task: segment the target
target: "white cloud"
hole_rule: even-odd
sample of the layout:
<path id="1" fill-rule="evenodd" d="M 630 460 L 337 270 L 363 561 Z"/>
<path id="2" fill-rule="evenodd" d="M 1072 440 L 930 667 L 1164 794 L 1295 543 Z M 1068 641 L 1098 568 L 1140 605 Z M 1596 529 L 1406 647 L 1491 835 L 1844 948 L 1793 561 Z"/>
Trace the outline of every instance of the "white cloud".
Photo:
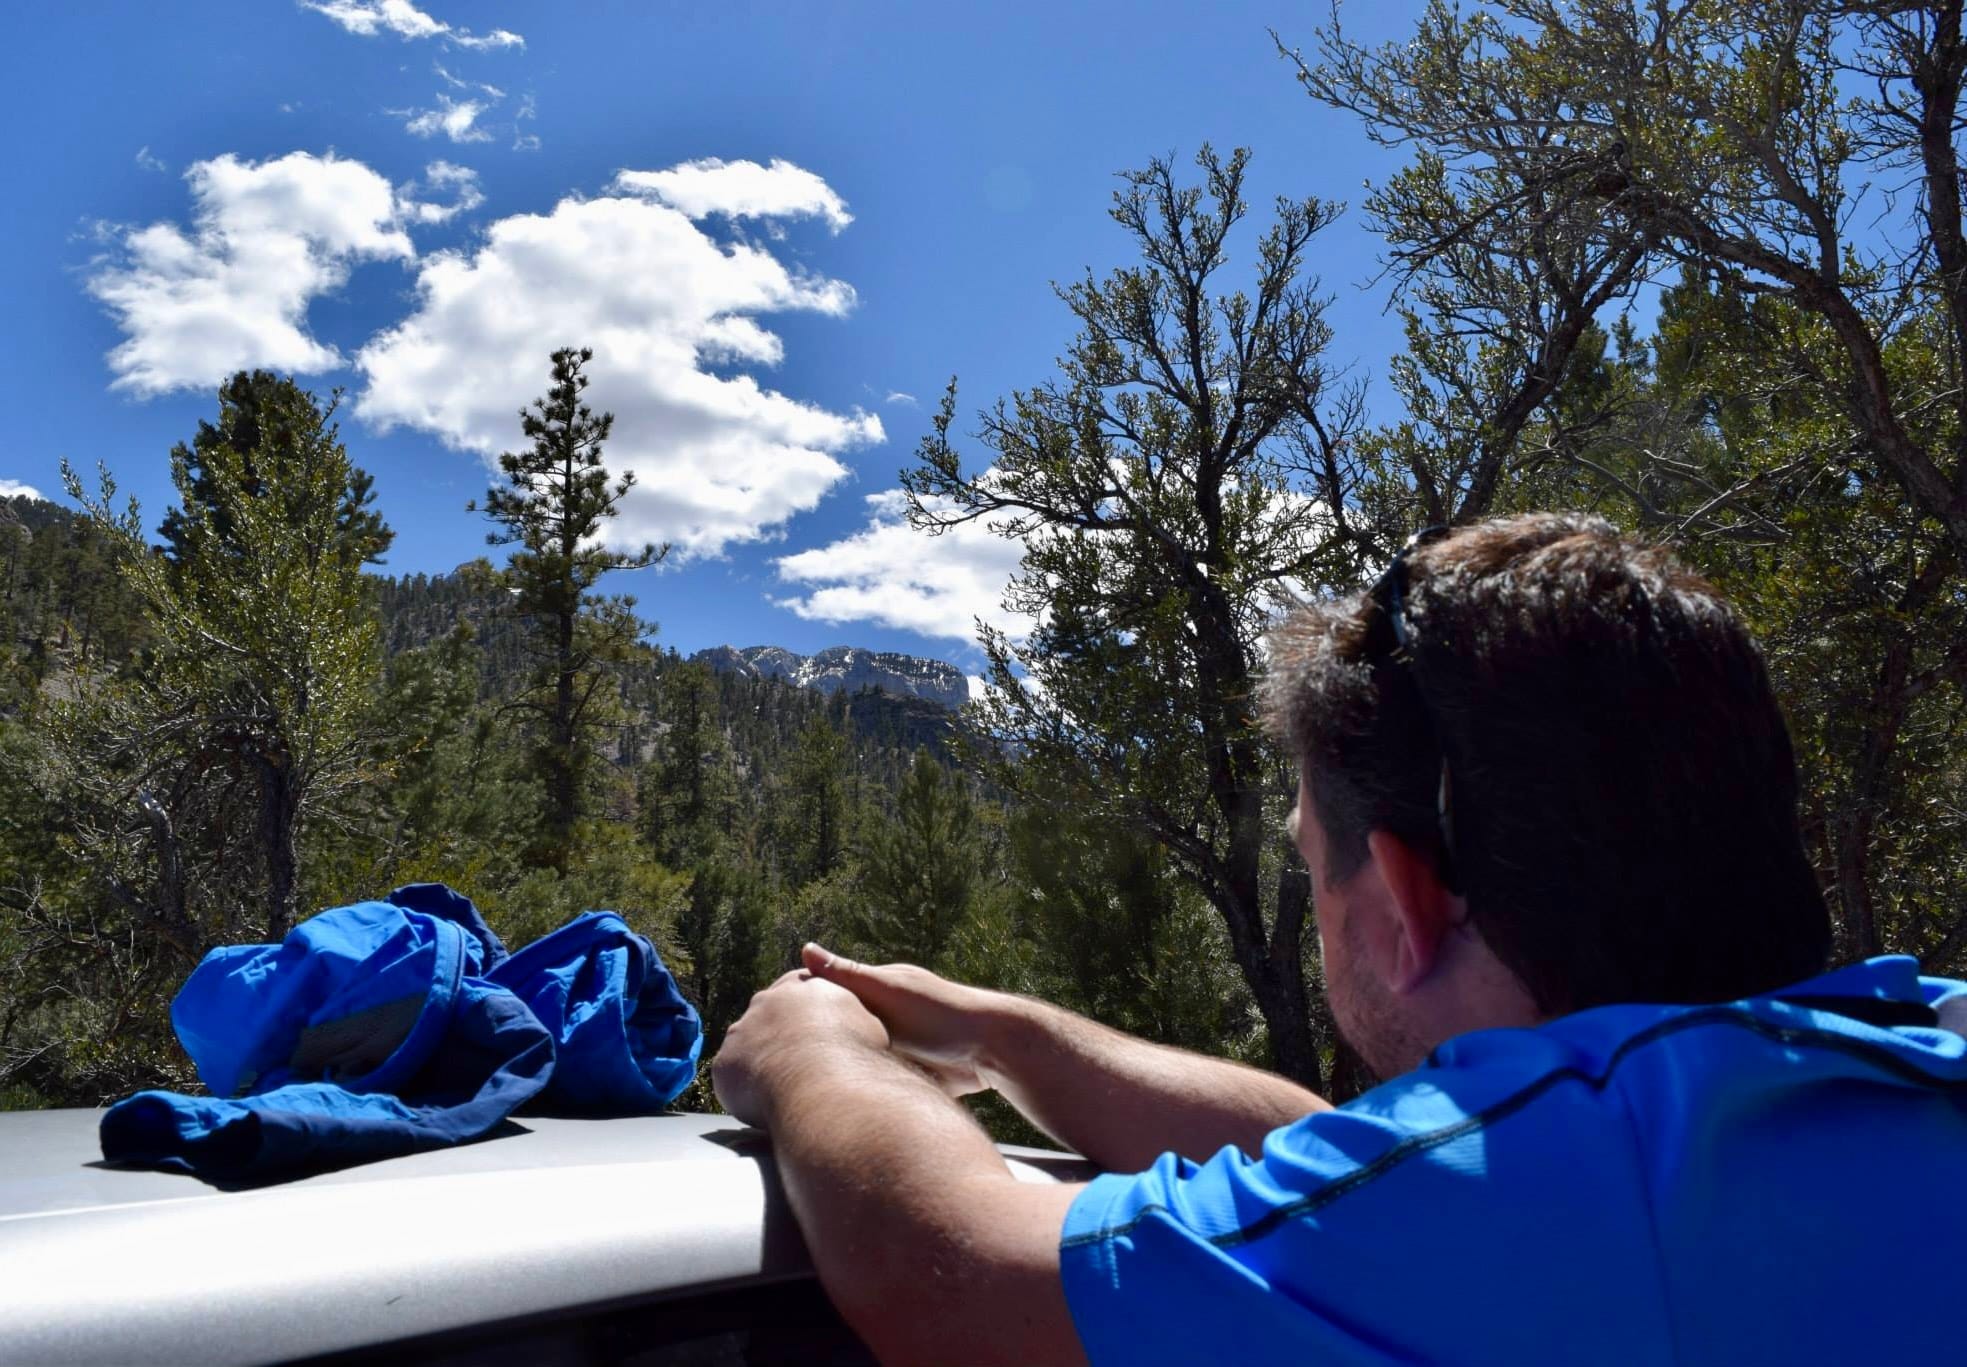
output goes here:
<path id="1" fill-rule="evenodd" d="M 526 44 L 522 36 L 508 30 L 496 29 L 484 35 L 474 35 L 464 30 L 453 28 L 446 34 L 447 40 L 467 49 L 482 50 L 505 48 L 523 48 Z"/>
<path id="2" fill-rule="evenodd" d="M 895 390 L 887 393 L 883 403 L 891 405 L 899 404 L 910 407 L 917 407 L 918 403 L 915 396 L 906 392 Z"/>
<path id="3" fill-rule="evenodd" d="M 757 321 L 759 315 L 791 310 L 844 316 L 856 302 L 850 285 L 792 270 L 756 243 L 718 243 L 677 208 L 642 196 L 611 195 L 591 199 L 565 198 L 547 214 L 516 215 L 493 222 L 474 249 L 431 256 L 421 268 L 415 312 L 365 346 L 356 360 L 368 379 L 355 411 L 377 427 L 413 426 L 488 459 L 521 441 L 514 410 L 546 389 L 548 352 L 560 345 L 592 345 L 590 403 L 618 418 L 606 454 L 611 470 L 634 470 L 639 481 L 605 534 L 618 544 L 671 540 L 683 555 L 715 555 L 728 543 L 767 537 L 792 515 L 809 510 L 848 473 L 837 454 L 885 438 L 879 419 L 863 412 L 840 413 L 789 398 L 730 368 L 774 364 L 784 344 Z"/>
<path id="4" fill-rule="evenodd" d="M 42 499 L 43 495 L 38 489 L 18 480 L 0 478 L 0 498 L 26 497 L 33 499 Z"/>
<path id="5" fill-rule="evenodd" d="M 148 145 L 144 145 L 136 152 L 134 160 L 141 169 L 162 173 L 167 173 L 169 169 L 168 165 L 162 159 L 151 153 Z"/>
<path id="6" fill-rule="evenodd" d="M 541 138 L 536 134 L 525 132 L 518 127 L 522 122 L 537 119 L 537 107 L 535 98 L 531 93 L 523 94 L 514 116 L 514 141 L 511 149 L 516 151 L 537 150 L 542 146 Z"/>
<path id="7" fill-rule="evenodd" d="M 717 158 L 706 158 L 659 171 L 620 171 L 614 184 L 617 190 L 648 195 L 696 220 L 710 216 L 774 218 L 820 217 L 837 233 L 853 222 L 844 201 L 821 177 L 790 162 L 774 158 L 768 167 L 749 160 L 726 162 Z"/>
<path id="8" fill-rule="evenodd" d="M 524 40 L 520 35 L 498 28 L 485 35 L 476 35 L 438 20 L 406 0 L 298 0 L 302 7 L 324 15 L 352 34 L 368 38 L 387 32 L 407 41 L 439 37 L 460 47 L 475 50 L 524 47 Z"/>
<path id="9" fill-rule="evenodd" d="M 428 164 L 422 182 L 412 182 L 399 188 L 397 193 L 398 213 L 405 221 L 423 224 L 441 224 L 462 213 L 470 212 L 483 204 L 485 197 L 479 185 L 477 171 L 441 159 Z M 441 204 L 417 198 L 424 193 L 448 193 L 452 195 L 451 203 Z"/>
<path id="10" fill-rule="evenodd" d="M 977 618 L 1021 641 L 1033 625 L 1028 617 L 1006 609 L 1001 599 L 1023 553 L 1020 542 L 998 535 L 980 520 L 961 524 L 934 536 L 908 526 L 903 492 L 892 490 L 869 496 L 870 520 L 861 531 L 828 545 L 777 559 L 780 580 L 809 586 L 809 593 L 778 601 L 801 617 L 832 623 L 866 621 L 928 635 L 966 641 L 974 640 Z"/>
<path id="11" fill-rule="evenodd" d="M 495 101 L 472 99 L 454 100 L 440 92 L 436 97 L 439 107 L 428 109 L 406 109 L 389 111 L 405 118 L 404 130 L 418 137 L 432 137 L 441 132 L 455 143 L 473 143 L 490 141 L 493 134 L 476 123 L 479 117 L 493 107 Z"/>
<path id="12" fill-rule="evenodd" d="M 501 88 L 487 83 L 468 80 L 454 75 L 440 63 L 433 63 L 433 70 L 449 87 L 456 89 L 476 89 L 496 99 L 502 99 L 505 93 Z"/>
<path id="13" fill-rule="evenodd" d="M 413 247 L 399 224 L 396 196 L 388 180 L 359 162 L 296 152 L 260 163 L 243 162 L 230 154 L 194 164 L 186 174 L 194 200 L 190 232 L 169 221 L 119 231 L 115 250 L 100 260 L 87 282 L 88 290 L 107 307 L 127 336 L 108 356 L 116 387 L 149 396 L 177 388 L 206 386 L 243 367 L 262 366 L 300 373 L 317 373 L 340 365 L 340 354 L 307 334 L 305 314 L 312 298 L 341 287 L 355 262 L 414 257 Z"/>

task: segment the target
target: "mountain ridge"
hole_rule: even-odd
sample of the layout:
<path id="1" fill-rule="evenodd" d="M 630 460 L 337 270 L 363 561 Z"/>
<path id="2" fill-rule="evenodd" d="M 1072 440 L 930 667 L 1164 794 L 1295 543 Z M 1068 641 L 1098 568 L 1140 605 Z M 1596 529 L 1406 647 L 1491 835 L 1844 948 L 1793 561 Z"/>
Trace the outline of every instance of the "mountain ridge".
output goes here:
<path id="1" fill-rule="evenodd" d="M 921 698 L 953 711 L 971 699 L 968 676 L 948 662 L 894 652 L 839 645 L 806 655 L 771 645 L 739 647 L 720 645 L 695 652 L 690 658 L 720 673 L 738 673 L 751 677 L 779 679 L 829 694 L 873 688 L 898 696 Z"/>

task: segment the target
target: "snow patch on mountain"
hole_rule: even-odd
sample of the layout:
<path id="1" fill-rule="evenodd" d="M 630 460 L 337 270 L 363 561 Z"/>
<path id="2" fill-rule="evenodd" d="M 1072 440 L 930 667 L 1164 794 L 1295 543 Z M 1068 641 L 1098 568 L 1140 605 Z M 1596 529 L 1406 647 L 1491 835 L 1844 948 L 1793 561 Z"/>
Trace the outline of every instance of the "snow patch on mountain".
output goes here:
<path id="1" fill-rule="evenodd" d="M 734 672 L 756 677 L 780 679 L 827 693 L 855 692 L 872 687 L 892 695 L 921 698 L 954 710 L 972 697 L 971 680 L 957 668 L 944 662 L 910 655 L 845 646 L 831 647 L 807 657 L 777 646 L 734 647 L 726 645 L 699 651 L 690 658 L 720 673 Z"/>

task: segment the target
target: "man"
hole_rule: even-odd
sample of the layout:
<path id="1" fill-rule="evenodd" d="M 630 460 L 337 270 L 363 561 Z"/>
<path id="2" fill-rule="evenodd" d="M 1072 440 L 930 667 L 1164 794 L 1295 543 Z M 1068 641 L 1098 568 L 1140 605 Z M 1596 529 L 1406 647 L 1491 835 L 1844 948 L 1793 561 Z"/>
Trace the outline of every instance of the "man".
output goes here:
<path id="1" fill-rule="evenodd" d="M 1342 1108 L 1263 1072 L 1134 1040 L 1044 1004 L 952 984 L 914 967 L 862 967 L 808 946 L 805 967 L 759 994 L 714 1065 L 719 1094 L 733 1114 L 766 1128 L 824 1284 L 884 1362 L 1838 1362 L 1959 1358 L 1947 1312 L 1918 1293 L 1967 1217 L 1967 984 L 1919 978 L 1912 960 L 1886 957 L 1822 976 L 1829 921 L 1797 832 L 1794 758 L 1757 649 L 1715 593 L 1662 552 L 1629 543 L 1598 519 L 1539 514 L 1416 538 L 1371 591 L 1302 610 L 1273 639 L 1270 721 L 1302 763 L 1294 836 L 1311 874 L 1326 982 L 1339 1027 L 1386 1084 Z M 1021 1185 L 951 1097 L 989 1087 L 1111 1174 L 1079 1187 Z"/>

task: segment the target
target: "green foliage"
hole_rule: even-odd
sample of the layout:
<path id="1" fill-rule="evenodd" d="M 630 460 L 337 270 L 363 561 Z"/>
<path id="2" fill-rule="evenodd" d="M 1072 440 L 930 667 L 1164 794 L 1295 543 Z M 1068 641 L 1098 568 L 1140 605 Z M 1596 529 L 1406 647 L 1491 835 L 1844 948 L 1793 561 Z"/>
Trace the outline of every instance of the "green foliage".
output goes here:
<path id="1" fill-rule="evenodd" d="M 0 712 L 32 712 L 42 685 L 56 672 L 71 668 L 105 669 L 131 658 L 150 638 L 141 607 L 117 570 L 113 548 L 94 523 L 51 504 L 20 496 L 0 501 L 0 670 Z"/>
<path id="2" fill-rule="evenodd" d="M 177 983 L 213 944 L 282 937 L 298 912 L 304 846 L 318 829 L 350 817 L 379 776 L 372 693 L 379 664 L 373 602 L 361 565 L 386 543 L 386 529 L 359 513 L 367 486 L 314 397 L 287 382 L 246 383 L 242 377 L 221 391 L 221 422 L 173 453 L 175 555 L 151 550 L 135 504 L 117 513 L 107 471 L 93 499 L 66 468 L 63 476 L 88 519 L 67 528 L 69 544 L 114 564 L 124 597 L 97 601 L 134 606 L 144 627 L 96 637 L 142 650 L 116 660 L 82 647 L 41 666 L 42 688 L 26 696 L 0 757 L 12 810 L 0 897 L 0 949 L 12 970 L 0 1017 L 0 1084 L 25 1087 L 47 1100 L 93 1100 L 137 1086 L 189 1082 L 166 1027 L 166 1004 Z M 33 538 L 55 545 L 52 519 Z M 260 446 L 242 450 L 244 434 L 259 433 Z"/>
<path id="3" fill-rule="evenodd" d="M 1961 810 L 1945 789 L 1962 771 L 1963 600 L 1967 600 L 1967 256 L 1957 142 L 1967 51 L 1958 18 L 1929 7 L 1708 1 L 1670 7 L 1501 0 L 1465 8 L 1434 0 L 1408 39 L 1363 46 L 1333 21 L 1317 32 L 1315 61 L 1292 60 L 1314 99 L 1358 114 L 1375 140 L 1407 150 L 1408 164 L 1369 194 L 1367 208 L 1385 239 L 1411 346 L 1392 373 L 1408 414 L 1362 444 L 1383 497 L 1360 502 L 1379 521 L 1460 520 L 1508 507 L 1586 505 L 1677 546 L 1749 609 L 1797 729 L 1806 787 L 1803 823 L 1851 957 L 1903 946 L 1955 964 L 1967 947 Z M 1648 280 L 1673 275 L 1651 340 L 1613 314 Z"/>
<path id="4" fill-rule="evenodd" d="M 1059 289 L 1079 328 L 1055 377 L 981 415 L 989 468 L 971 475 L 947 437 L 954 418 L 954 386 L 914 469 L 903 473 L 915 523 L 931 531 L 975 519 L 1023 545 L 1023 561 L 1006 599 L 1038 620 L 1022 645 L 986 632 L 992 694 L 978 709 L 986 731 L 1017 760 L 992 765 L 993 777 L 1021 798 L 1088 812 L 1152 838 L 1221 918 L 1246 983 L 1264 1013 L 1277 1066 L 1311 1083 L 1320 1074 L 1301 951 L 1307 897 L 1290 880 L 1267 876 L 1279 858 L 1278 823 L 1292 783 L 1256 727 L 1252 702 L 1262 633 L 1294 585 L 1350 581 L 1371 549 L 1334 518 L 1358 475 L 1350 442 L 1358 395 L 1340 389 L 1323 358 L 1331 337 L 1307 254 L 1336 209 L 1318 198 L 1278 201 L 1269 228 L 1254 238 L 1250 279 L 1233 288 L 1222 279 L 1242 219 L 1245 153 L 1223 158 L 1206 148 L 1197 159 L 1202 184 L 1183 185 L 1165 160 L 1125 177 L 1112 213 L 1139 253 L 1139 264 Z"/>
<path id="5" fill-rule="evenodd" d="M 895 800 L 895 813 L 869 821 L 860 845 L 860 895 L 847 921 L 854 951 L 864 942 L 909 962 L 936 967 L 944 965 L 953 937 L 968 922 L 978 897 L 983 862 L 976 807 L 963 783 L 922 750 L 917 751 Z"/>
<path id="6" fill-rule="evenodd" d="M 531 448 L 499 457 L 506 483 L 487 492 L 482 510 L 501 527 L 487 536 L 488 544 L 515 546 L 504 575 L 513 592 L 513 611 L 533 624 L 528 646 L 537 665 L 531 689 L 518 701 L 535 716 L 540 730 L 532 754 L 547 797 L 536 853 L 543 861 L 564 873 L 571 859 L 575 824 L 591 809 L 597 733 L 612 722 L 609 667 L 624 662 L 644 630 L 628 597 L 602 597 L 592 592 L 605 573 L 654 565 L 669 549 L 646 546 L 636 555 L 609 550 L 596 538 L 634 482 L 632 471 L 611 482 L 601 450 L 612 428 L 613 414 L 593 412 L 579 397 L 591 382 L 581 367 L 593 358 L 591 349 L 562 348 L 552 354 L 552 388 L 520 415 Z"/>
<path id="7" fill-rule="evenodd" d="M 791 857 L 787 871 L 794 882 L 805 883 L 825 878 L 840 869 L 847 850 L 847 748 L 841 730 L 827 718 L 815 716 L 801 732 L 787 765 L 782 802 L 773 820 Z"/>
<path id="8" fill-rule="evenodd" d="M 237 541 L 231 515 L 237 499 L 227 491 L 235 484 L 253 490 L 264 480 L 279 483 L 289 463 L 306 461 L 333 433 L 326 428 L 328 416 L 310 399 L 303 403 L 292 381 L 258 370 L 235 374 L 219 388 L 220 412 L 217 423 L 201 420 L 191 443 L 173 448 L 174 469 L 181 466 L 186 478 L 178 482 L 181 506 L 168 510 L 159 528 L 165 555 L 181 566 L 195 564 L 201 555 L 210 554 L 209 541 L 225 545 Z M 395 536 L 374 508 L 373 477 L 352 465 L 335 501 L 334 538 L 366 563 L 378 563 Z"/>
<path id="9" fill-rule="evenodd" d="M 172 452 L 172 476 L 181 502 L 171 518 L 172 554 L 152 553 L 134 500 L 119 514 L 107 469 L 93 498 L 64 464 L 64 483 L 118 555 L 118 565 L 158 637 L 145 669 L 120 685 L 86 694 L 54 717 L 53 727 L 86 788 L 97 776 L 82 773 L 92 758 L 106 759 L 114 776 L 98 805 L 148 813 L 157 840 L 170 845 L 186 838 L 185 815 L 208 814 L 194 790 L 246 782 L 256 789 L 254 854 L 263 872 L 262 927 L 276 940 L 295 919 L 300 839 L 312 818 L 334 812 L 372 778 L 371 695 L 379 661 L 374 605 L 360 569 L 388 540 L 379 520 L 362 511 L 369 479 L 351 464 L 326 411 L 292 383 L 258 376 L 249 384 L 240 376 L 221 392 L 221 425 L 202 429 L 195 450 L 181 445 Z M 188 911 L 166 872 L 166 914 L 181 919 Z M 227 437 L 256 435 L 263 445 L 242 450 Z"/>
<path id="10" fill-rule="evenodd" d="M 1949 794 L 1967 756 L 1960 728 L 1967 622 L 1953 555 L 1940 528 L 1909 514 L 1902 487 L 1870 471 L 1831 383 L 1843 367 L 1842 352 L 1821 321 L 1777 298 L 1747 296 L 1689 273 L 1663 296 L 1655 360 L 1635 346 L 1611 375 L 1608 400 L 1573 480 L 1596 485 L 1601 505 L 1624 521 L 1670 532 L 1746 613 L 1762 639 L 1797 740 L 1805 787 L 1804 832 L 1839 915 L 1845 956 L 1862 957 L 1888 948 L 1918 953 L 1937 968 L 1967 949 L 1967 823 Z M 1887 359 L 1908 386 L 1945 365 L 1938 329 L 1907 329 L 1896 338 Z M 1943 407 L 1920 414 L 1912 429 L 1949 443 L 1953 414 Z"/>

